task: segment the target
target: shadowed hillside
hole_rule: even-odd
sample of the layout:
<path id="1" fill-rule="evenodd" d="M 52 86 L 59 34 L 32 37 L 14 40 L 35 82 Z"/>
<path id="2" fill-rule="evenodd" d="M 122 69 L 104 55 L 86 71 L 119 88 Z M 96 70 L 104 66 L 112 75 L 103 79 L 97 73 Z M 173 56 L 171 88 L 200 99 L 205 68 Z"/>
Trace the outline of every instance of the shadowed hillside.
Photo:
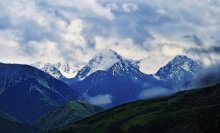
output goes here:
<path id="1" fill-rule="evenodd" d="M 203 89 L 198 89 L 189 91 L 181 92 L 173 96 L 152 100 L 139 101 L 122 105 L 122 106 L 117 107 L 90 117 L 64 128 L 59 130 L 51 131 L 53 133 L 83 133 L 87 132 L 94 133 L 120 133 L 124 132 L 129 133 L 190 133 L 220 133 L 220 84 L 214 86 Z"/>

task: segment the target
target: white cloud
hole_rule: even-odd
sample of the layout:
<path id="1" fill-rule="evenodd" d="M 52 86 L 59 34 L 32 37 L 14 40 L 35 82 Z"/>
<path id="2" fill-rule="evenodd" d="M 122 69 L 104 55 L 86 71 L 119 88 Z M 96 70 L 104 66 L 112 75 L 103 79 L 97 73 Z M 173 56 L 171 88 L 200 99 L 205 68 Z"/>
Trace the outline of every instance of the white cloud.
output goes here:
<path id="1" fill-rule="evenodd" d="M 138 10 L 138 6 L 135 4 L 129 3 L 126 3 L 122 4 L 122 7 L 123 11 L 124 11 L 128 13 L 132 11 L 137 11 Z"/>
<path id="2" fill-rule="evenodd" d="M 112 101 L 113 97 L 111 95 L 107 94 L 103 95 L 98 95 L 93 97 L 89 97 L 88 102 L 91 104 L 95 105 L 104 106 L 112 103 Z"/>
<path id="3" fill-rule="evenodd" d="M 0 56 L 0 60 L 3 62 L 12 62 L 23 61 L 25 63 L 28 61 L 26 60 L 21 59 L 25 56 L 25 54 L 22 50 L 20 46 L 17 42 L 18 39 L 16 35 L 12 33 L 14 32 L 10 30 L 3 30 L 1 31 L 0 32 L 0 50 L 1 48 Z"/>
<path id="4" fill-rule="evenodd" d="M 33 63 L 39 60 L 51 62 L 66 60 L 75 63 L 85 63 L 101 49 L 110 48 L 128 58 L 141 59 L 151 57 L 152 60 L 160 60 L 154 66 L 148 67 L 148 71 L 156 71 L 151 68 L 156 68 L 172 57 L 178 54 L 185 54 L 197 58 L 206 56 L 206 59 L 209 60 L 206 53 L 202 55 L 194 51 L 201 51 L 201 49 L 210 49 L 214 46 L 219 44 L 220 22 L 220 2 L 216 0 L 193 1 L 187 0 L 166 0 L 162 1 L 158 0 L 150 1 L 146 1 L 142 0 L 138 1 L 123 1 L 87 0 L 56 0 L 9 0 L 11 1 L 0 0 L 0 6 L 1 10 L 0 15 L 0 46 L 2 50 L 0 54 L 0 61 L 8 62 L 27 63 Z M 184 38 L 187 35 L 195 35 L 201 40 L 204 45 L 199 47 L 193 42 Z M 215 61 L 219 60 L 219 54 L 216 52 L 209 55 Z"/>
<path id="5" fill-rule="evenodd" d="M 173 94 L 174 92 L 171 91 L 165 88 L 161 88 L 157 87 L 154 88 L 153 86 L 151 89 L 147 89 L 142 91 L 139 95 L 139 98 L 142 99 L 149 99 L 157 97 L 165 96 Z"/>
<path id="6" fill-rule="evenodd" d="M 30 42 L 27 44 L 29 48 L 29 51 L 33 52 L 32 57 L 36 58 L 39 60 L 37 61 L 42 61 L 46 63 L 46 62 L 57 63 L 57 60 L 65 62 L 64 61 L 64 60 L 61 55 L 60 50 L 58 48 L 58 44 L 54 42 L 48 41 L 38 42 L 32 41 L 34 42 Z"/>
<path id="7" fill-rule="evenodd" d="M 38 0 L 39 3 L 43 3 L 51 6 L 51 5 L 56 7 L 65 8 L 72 8 L 76 10 L 76 9 L 80 12 L 89 14 L 93 14 L 104 17 L 108 19 L 113 19 L 114 17 L 114 16 L 109 9 L 102 6 L 95 0 L 79 0 L 81 1 L 75 0 L 56 0 L 58 1 L 50 0 Z"/>
<path id="8" fill-rule="evenodd" d="M 165 66 L 171 59 L 172 61 L 173 56 L 169 57 L 168 57 L 161 52 L 151 51 L 153 52 L 148 52 L 148 55 L 141 61 L 139 65 L 140 69 L 140 71 L 142 71 L 144 73 L 149 74 L 153 74 L 157 72 L 161 67 L 161 66 Z"/>
<path id="9" fill-rule="evenodd" d="M 84 38 L 81 34 L 84 28 L 84 26 L 82 20 L 78 19 L 76 20 L 72 20 L 69 25 L 66 26 L 66 30 L 65 30 L 66 32 L 62 34 L 63 39 L 69 43 L 81 45 L 85 45 L 85 43 L 86 43 Z M 69 48 L 71 48 L 70 46 Z"/>
<path id="10" fill-rule="evenodd" d="M 138 59 L 142 59 L 146 57 L 148 55 L 146 51 L 139 45 L 134 43 L 132 39 L 129 38 L 121 39 L 117 37 L 101 38 L 103 37 L 96 37 L 96 49 L 98 50 L 103 49 L 107 49 L 109 48 L 113 50 L 118 52 L 120 54 L 127 58 Z"/>

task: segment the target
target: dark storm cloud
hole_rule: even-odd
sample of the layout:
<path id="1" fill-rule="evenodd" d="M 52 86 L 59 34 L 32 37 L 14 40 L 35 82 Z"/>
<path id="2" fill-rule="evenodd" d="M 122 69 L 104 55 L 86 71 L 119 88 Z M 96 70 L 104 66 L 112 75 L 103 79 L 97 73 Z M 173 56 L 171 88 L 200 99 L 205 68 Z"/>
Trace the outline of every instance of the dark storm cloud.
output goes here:
<path id="1" fill-rule="evenodd" d="M 211 46 L 207 47 L 204 47 L 190 48 L 185 51 L 192 52 L 199 54 L 208 54 L 206 55 L 215 54 L 219 54 L 220 56 L 220 46 Z"/>
<path id="2" fill-rule="evenodd" d="M 184 38 L 191 40 L 193 42 L 195 42 L 193 43 L 199 46 L 203 46 L 204 45 L 201 39 L 196 35 L 185 35 Z"/>

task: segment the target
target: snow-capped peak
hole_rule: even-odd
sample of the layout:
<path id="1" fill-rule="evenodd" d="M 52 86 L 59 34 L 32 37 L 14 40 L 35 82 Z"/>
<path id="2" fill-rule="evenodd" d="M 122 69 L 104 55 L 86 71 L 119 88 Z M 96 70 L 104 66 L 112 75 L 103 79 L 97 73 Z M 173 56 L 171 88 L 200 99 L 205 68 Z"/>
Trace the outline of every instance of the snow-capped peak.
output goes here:
<path id="1" fill-rule="evenodd" d="M 186 56 L 182 55 L 178 55 L 165 66 L 160 69 L 159 70 L 155 75 L 159 77 L 164 80 L 174 81 L 176 83 L 184 81 L 190 79 L 199 69 L 201 67 L 199 62 L 195 61 L 192 59 Z"/>
<path id="2" fill-rule="evenodd" d="M 105 50 L 101 52 L 92 59 L 89 61 L 88 65 L 96 71 L 96 69 L 99 70 L 105 70 L 112 66 L 113 65 L 121 59 L 122 57 L 115 52 L 111 50 Z M 92 69 L 91 72 L 93 72 Z M 94 68 L 95 67 L 97 68 Z"/>
<path id="3" fill-rule="evenodd" d="M 99 70 L 103 70 L 103 71 L 107 70 L 113 66 L 115 64 L 124 60 L 127 60 L 125 59 L 117 53 L 115 51 L 111 50 L 104 50 L 98 54 L 88 62 L 88 64 L 79 71 L 76 77 L 81 80 L 85 78 L 95 72 Z"/>
<path id="4" fill-rule="evenodd" d="M 32 66 L 41 70 L 49 74 L 55 78 L 58 79 L 63 77 L 63 76 L 59 70 L 53 65 L 49 63 L 46 63 L 38 62 L 34 64 L 31 64 Z"/>
<path id="5" fill-rule="evenodd" d="M 52 64 L 48 63 L 36 62 L 38 63 L 32 64 L 32 66 L 41 70 L 49 74 L 55 78 L 59 79 L 64 78 L 73 78 L 75 77 L 77 73 L 80 68 L 80 66 L 75 65 L 69 62 L 61 63 Z"/>
<path id="6" fill-rule="evenodd" d="M 74 78 L 79 70 L 80 70 L 81 66 L 77 65 L 73 65 L 75 64 L 68 62 L 64 62 L 66 63 L 58 63 L 54 65 L 62 74 L 65 78 Z"/>

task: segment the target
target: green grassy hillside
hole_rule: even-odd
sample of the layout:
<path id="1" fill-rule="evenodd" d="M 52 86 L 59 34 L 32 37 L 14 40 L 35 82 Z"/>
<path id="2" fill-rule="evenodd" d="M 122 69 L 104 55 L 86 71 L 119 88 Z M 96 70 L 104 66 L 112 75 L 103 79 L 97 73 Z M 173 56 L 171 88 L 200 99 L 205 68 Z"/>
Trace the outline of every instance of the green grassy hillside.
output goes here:
<path id="1" fill-rule="evenodd" d="M 38 128 L 25 124 L 19 122 L 13 121 L 6 119 L 0 118 L 0 133 L 44 133 L 44 131 Z"/>
<path id="2" fill-rule="evenodd" d="M 68 126 L 62 129 L 51 131 L 53 133 L 119 133 L 123 132 L 128 133 L 220 133 L 220 84 L 219 84 L 212 87 L 182 92 L 170 97 L 151 100 L 139 101 L 123 105 L 95 115 Z"/>
<path id="3" fill-rule="evenodd" d="M 40 129 L 29 125 L 25 124 L 22 123 L 12 116 L 11 116 L 8 114 L 0 110 L 0 133 L 43 133 L 43 130 Z"/>
<path id="4" fill-rule="evenodd" d="M 68 103 L 69 104 L 57 108 L 51 111 L 46 114 L 35 123 L 35 125 L 42 128 L 47 130 L 56 128 L 63 127 L 69 124 L 95 114 L 101 111 L 103 111 L 103 109 L 97 106 L 91 105 L 87 103 L 83 102 L 76 102 L 75 101 Z"/>
<path id="5" fill-rule="evenodd" d="M 3 119 L 10 120 L 11 121 L 20 122 L 20 121 L 16 119 L 16 118 L 4 112 L 0 109 L 0 118 Z"/>

